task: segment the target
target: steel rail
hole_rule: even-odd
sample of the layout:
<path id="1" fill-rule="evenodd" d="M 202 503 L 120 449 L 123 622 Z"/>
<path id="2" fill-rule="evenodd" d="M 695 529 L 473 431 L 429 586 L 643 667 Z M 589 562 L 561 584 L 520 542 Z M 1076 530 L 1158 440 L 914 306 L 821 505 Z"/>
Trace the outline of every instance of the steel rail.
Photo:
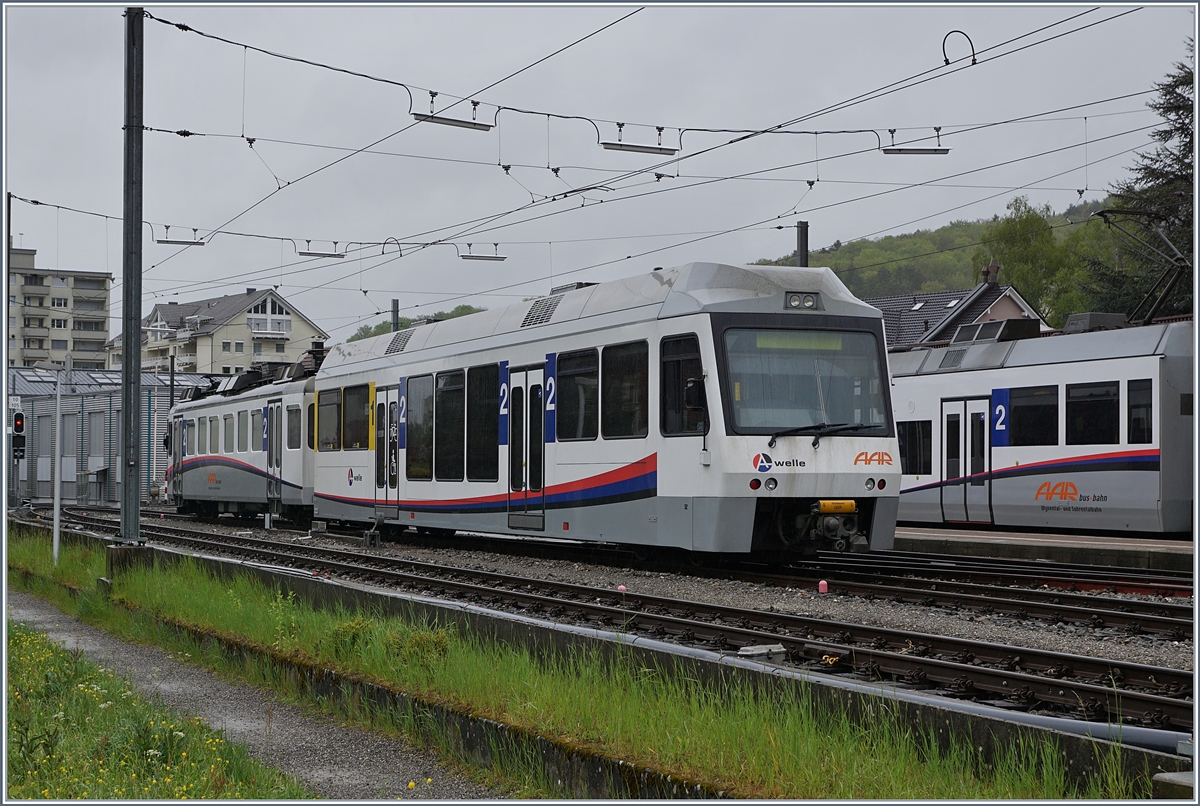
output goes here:
<path id="1" fill-rule="evenodd" d="M 983 613 L 999 612 L 1019 618 L 1035 617 L 1055 622 L 1070 622 L 1096 627 L 1122 627 L 1132 634 L 1151 632 L 1182 640 L 1193 636 L 1192 608 L 1185 605 L 1103 598 L 1095 596 L 1000 586 L 992 586 L 953 582 L 910 579 L 840 572 L 827 576 L 829 592 L 888 599 L 893 602 L 926 606 L 970 607 Z M 738 572 L 732 576 L 737 580 L 786 587 L 800 582 L 816 585 L 819 578 Z"/>
<path id="2" fill-rule="evenodd" d="M 153 525 L 142 530 L 159 538 L 318 574 L 332 572 L 359 581 L 375 577 L 424 595 L 452 595 L 491 606 L 504 604 L 529 612 L 633 630 L 682 643 L 705 643 L 720 648 L 739 648 L 774 641 L 784 645 L 793 661 L 812 657 L 814 644 L 837 650 L 822 656 L 864 658 L 852 671 L 868 676 L 886 674 L 921 686 L 931 681 L 949 687 L 952 693 L 967 694 L 974 688 L 1010 697 L 1010 707 L 1031 708 L 1041 702 L 1081 710 L 1087 719 L 1110 714 L 1152 725 L 1192 725 L 1192 704 L 1183 697 L 1191 693 L 1191 675 L 1171 670 L 1013 647 L 996 646 L 929 635 L 641 595 L 625 594 L 623 605 L 612 592 L 580 586 L 366 555 L 337 549 L 288 545 L 241 536 L 214 540 L 210 534 Z M 1090 674 L 1092 681 L 1068 678 Z"/>

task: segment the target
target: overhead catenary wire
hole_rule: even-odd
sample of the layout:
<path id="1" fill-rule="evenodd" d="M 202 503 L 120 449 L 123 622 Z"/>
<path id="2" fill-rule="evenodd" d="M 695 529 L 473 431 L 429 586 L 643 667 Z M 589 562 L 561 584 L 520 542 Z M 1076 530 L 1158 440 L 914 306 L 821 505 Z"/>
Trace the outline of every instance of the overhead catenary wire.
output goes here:
<path id="1" fill-rule="evenodd" d="M 918 82 L 911 84 L 904 83 L 942 69 L 939 67 L 919 73 L 915 76 L 885 85 L 881 88 L 860 95 L 843 102 L 839 105 L 835 105 L 815 112 L 769 128 L 761 130 L 752 134 L 748 134 L 730 141 L 728 143 L 717 145 L 701 151 L 694 154 L 686 155 L 677 159 L 681 160 L 696 156 L 700 154 L 707 153 L 723 147 L 747 140 L 753 137 L 794 124 L 821 114 L 825 114 L 834 109 L 847 108 L 850 106 L 903 89 L 923 83 L 927 80 L 932 80 L 941 76 L 928 77 Z M 987 58 L 983 61 L 991 61 L 1034 46 L 1098 25 L 1118 18 L 1132 12 L 1132 11 L 1115 15 L 1095 23 L 1090 24 L 1058 34 L 1043 40 L 1025 45 L 1019 48 Z M 1090 9 L 1057 22 L 1052 23 L 985 49 L 981 53 L 989 52 L 998 48 L 1060 25 L 1065 24 L 1097 9 Z M 297 179 L 282 186 L 287 188 L 291 184 L 309 177 L 350 157 L 387 139 L 392 136 L 406 130 L 416 124 L 410 124 L 399 131 L 378 140 L 359 150 L 349 153 L 338 159 L 304 175 Z M 214 235 L 230 223 L 248 212 L 264 202 L 276 193 L 280 192 L 284 188 L 278 188 L 277 190 L 269 194 L 253 204 L 231 219 L 223 224 L 214 231 Z M 633 177 L 647 172 L 652 170 L 656 167 L 662 167 L 669 164 L 679 165 L 673 160 L 662 163 L 658 166 L 654 166 L 627 173 L 614 179 L 613 181 L 619 181 Z M 502 213 L 498 213 L 491 220 L 493 221 L 524 209 L 539 202 L 531 202 L 531 205 L 524 205 L 520 208 Z M 582 39 L 540 60 L 539 63 L 583 40 Z M 601 31 L 625 19 L 630 15 L 626 16 L 600 29 Z M 574 193 L 581 193 L 593 188 L 587 187 L 575 189 Z M 486 89 L 490 89 L 510 77 L 511 75 L 490 85 Z M 166 23 L 178 26 L 183 30 L 191 30 L 187 26 L 183 26 L 173 23 Z M 583 38 L 586 39 L 595 35 L 598 31 Z M 951 73 L 942 73 L 943 77 L 957 71 L 951 71 Z M 166 260 L 170 260 L 178 254 L 169 256 Z M 570 192 L 563 194 L 562 198 L 565 198 Z M 165 260 L 155 265 L 162 265 Z M 480 94 L 484 90 L 480 90 L 476 95 Z M 551 197 L 552 201 L 559 197 Z M 527 67 L 521 69 L 521 72 L 529 67 Z M 454 102 L 459 104 L 462 100 Z M 156 20 L 162 22 L 167 22 L 162 20 Z M 230 44 L 241 44 L 235 42 Z"/>
<path id="2" fill-rule="evenodd" d="M 1006 166 L 1029 159 L 1034 159 L 1052 153 L 1078 147 L 1078 143 L 1060 148 L 1029 155 L 960 172 L 946 176 L 915 183 L 911 183 L 893 187 L 879 193 L 865 195 L 817 207 L 809 208 L 796 214 L 806 214 L 812 211 L 868 199 L 895 192 L 918 187 L 937 187 L 939 183 L 951 178 L 979 172 L 1002 166 Z M 265 279 L 265 272 L 274 273 L 277 267 L 271 267 L 267 269 L 257 269 L 225 277 L 219 279 L 227 284 L 231 284 L 235 281 L 252 281 Z M 283 277 L 319 270 L 334 264 L 319 263 L 314 261 L 299 261 L 286 265 L 291 266 L 309 264 L 307 267 L 286 273 L 282 271 L 283 267 L 279 267 L 279 276 L 282 282 Z M 61 205 L 52 205 L 35 200 L 26 199 L 15 195 L 14 199 L 27 203 L 36 205 L 55 206 L 74 212 L 106 218 L 116 218 L 111 216 Z M 214 280 L 188 282 L 174 288 L 181 289 L 197 285 L 208 286 L 214 286 Z M 1126 132 L 1122 132 L 1103 139 L 1109 139 L 1131 133 L 1143 131 L 1148 127 L 1141 127 Z M 276 239 L 280 236 L 270 236 L 247 233 L 237 233 L 249 237 Z M 154 296 L 175 295 L 170 293 L 171 289 L 154 291 Z M 395 259 L 394 257 L 388 260 L 376 264 L 364 271 L 370 271 Z M 723 229 L 722 231 L 697 233 L 705 236 L 729 232 Z M 358 248 L 365 249 L 380 246 L 377 242 Z M 622 239 L 630 236 L 614 236 L 614 239 Z M 1015 188 L 1008 188 L 1006 192 L 1023 187 L 1019 186 Z M 672 233 L 661 237 L 673 237 Z M 657 236 L 633 236 L 637 237 L 659 237 Z M 563 239 L 559 239 L 560 243 L 567 242 Z M 1076 166 L 1067 170 L 1077 170 Z M 582 241 L 592 240 L 594 239 L 578 239 Z M 318 288 L 323 286 L 315 286 L 308 289 Z M 287 237 L 280 240 L 292 240 Z M 1131 149 L 1119 153 L 1127 153 Z M 417 247 L 428 245 L 433 244 L 424 244 Z M 337 282 L 336 279 L 329 282 Z M 534 242 L 544 242 L 539 240 Z"/>
<path id="3" fill-rule="evenodd" d="M 254 203 L 220 225 L 210 238 L 226 226 L 240 218 L 286 188 L 324 171 L 354 156 L 361 151 L 379 144 L 419 124 L 418 120 L 376 140 L 360 149 L 310 171 L 293 180 L 287 182 Z M 478 90 L 475 95 L 480 94 L 522 73 L 603 32 L 638 13 L 644 9 L 638 8 L 627 14 L 522 67 Z M 143 12 L 151 19 L 188 31 L 194 30 L 185 25 L 174 23 L 154 17 L 147 12 Z M 443 110 L 453 108 L 466 98 L 454 102 Z M 197 32 L 215 39 L 222 38 Z"/>

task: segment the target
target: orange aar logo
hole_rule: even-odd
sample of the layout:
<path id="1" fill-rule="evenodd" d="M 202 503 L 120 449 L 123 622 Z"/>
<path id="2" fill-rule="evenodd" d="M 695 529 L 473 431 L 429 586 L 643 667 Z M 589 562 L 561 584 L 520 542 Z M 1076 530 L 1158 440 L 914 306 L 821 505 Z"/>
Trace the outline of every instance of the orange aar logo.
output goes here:
<path id="1" fill-rule="evenodd" d="M 1078 501 L 1078 490 L 1074 483 L 1067 481 L 1053 483 L 1049 482 L 1042 483 L 1035 494 L 1035 500 L 1055 500 L 1064 501 L 1069 500 Z"/>
<path id="2" fill-rule="evenodd" d="M 215 472 L 210 472 L 207 476 L 207 482 L 211 484 L 216 483 L 217 477 Z"/>
<path id="3" fill-rule="evenodd" d="M 881 465 L 893 465 L 893 460 L 890 453 L 877 451 L 875 452 L 864 452 L 859 452 L 854 461 L 854 465 L 870 465 L 874 464 Z"/>

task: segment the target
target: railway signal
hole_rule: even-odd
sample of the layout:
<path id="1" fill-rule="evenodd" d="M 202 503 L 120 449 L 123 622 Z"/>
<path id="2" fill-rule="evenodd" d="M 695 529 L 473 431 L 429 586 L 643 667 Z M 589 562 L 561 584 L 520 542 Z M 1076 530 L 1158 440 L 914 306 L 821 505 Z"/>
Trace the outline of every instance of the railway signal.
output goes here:
<path id="1" fill-rule="evenodd" d="M 26 437 L 22 434 L 14 434 L 11 439 L 12 457 L 14 461 L 25 459 L 25 453 Z"/>
<path id="2" fill-rule="evenodd" d="M 23 434 L 25 429 L 25 420 L 23 412 L 18 411 L 13 414 L 13 434 Z"/>

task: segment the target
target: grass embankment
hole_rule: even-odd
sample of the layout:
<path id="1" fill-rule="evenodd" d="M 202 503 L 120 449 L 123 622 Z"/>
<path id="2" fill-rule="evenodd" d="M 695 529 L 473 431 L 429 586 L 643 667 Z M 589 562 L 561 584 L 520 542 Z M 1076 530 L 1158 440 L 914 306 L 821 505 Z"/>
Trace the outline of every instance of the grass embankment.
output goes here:
<path id="1" fill-rule="evenodd" d="M 198 719 L 187 719 L 167 709 L 156 707 L 134 693 L 122 679 L 50 641 L 45 635 L 10 621 L 8 625 L 7 738 L 8 799 L 60 799 L 311 798 L 315 795 L 294 780 L 248 757 L 245 747 L 230 744 Z"/>
<path id="2" fill-rule="evenodd" d="M 221 582 L 190 562 L 168 571 L 129 572 L 114 581 L 113 599 L 172 620 L 320 664 L 439 703 L 538 732 L 583 749 L 591 749 L 701 781 L 743 797 L 822 799 L 1004 799 L 1125 798 L 1135 794 L 1115 763 L 1081 790 L 1071 786 L 1053 746 L 1015 746 L 985 765 L 969 746 L 944 754 L 884 710 L 868 729 L 854 724 L 843 714 L 817 710 L 809 697 L 757 694 L 742 686 L 711 687 L 683 677 L 629 663 L 606 663 L 586 652 L 569 658 L 540 659 L 521 649 L 482 641 L 473 636 L 372 614 L 317 610 L 245 578 Z M 94 597 L 81 597 L 80 615 L 132 640 L 161 644 L 219 668 L 226 662 L 150 619 L 109 608 Z M 44 540 L 9 540 L 10 564 L 44 571 L 49 559 Z M 537 770 L 514 761 L 506 776 L 527 793 L 556 794 L 536 782 Z M 288 686 L 260 663 L 237 667 L 256 682 Z M 406 729 L 390 714 L 362 712 L 354 716 L 374 726 Z"/>

